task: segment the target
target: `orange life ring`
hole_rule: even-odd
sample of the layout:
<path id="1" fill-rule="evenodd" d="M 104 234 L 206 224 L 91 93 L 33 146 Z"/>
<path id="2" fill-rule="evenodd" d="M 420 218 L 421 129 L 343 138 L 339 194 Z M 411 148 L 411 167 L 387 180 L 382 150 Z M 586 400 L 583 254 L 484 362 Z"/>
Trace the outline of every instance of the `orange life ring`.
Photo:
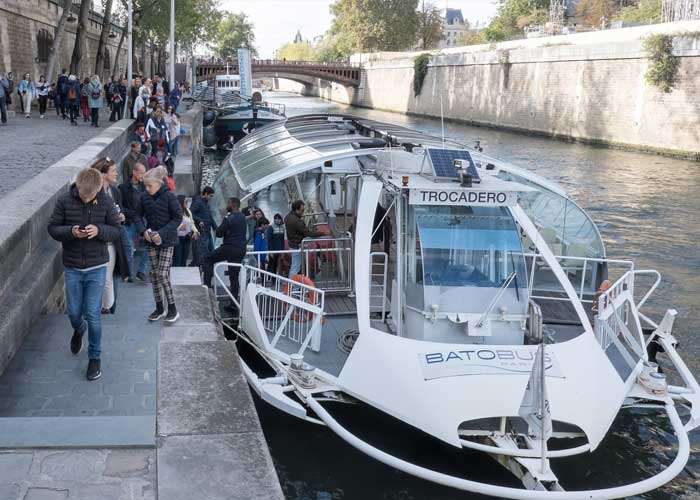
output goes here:
<path id="1" fill-rule="evenodd" d="M 292 315 L 292 320 L 301 323 L 307 322 L 312 319 L 313 315 L 310 311 L 303 313 L 297 309 Z M 315 288 L 315 283 L 309 278 L 298 273 L 291 278 L 292 281 L 306 285 Z M 316 291 L 309 291 L 309 299 L 310 303 L 315 305 L 317 296 Z M 290 284 L 286 283 L 284 291 L 284 295 L 291 296 Z"/>
<path id="2" fill-rule="evenodd" d="M 606 279 L 602 282 L 597 290 L 594 295 L 592 307 L 592 312 L 598 312 L 598 306 L 599 298 L 608 290 L 612 287 L 612 282 Z M 607 306 L 607 304 L 604 305 Z"/>

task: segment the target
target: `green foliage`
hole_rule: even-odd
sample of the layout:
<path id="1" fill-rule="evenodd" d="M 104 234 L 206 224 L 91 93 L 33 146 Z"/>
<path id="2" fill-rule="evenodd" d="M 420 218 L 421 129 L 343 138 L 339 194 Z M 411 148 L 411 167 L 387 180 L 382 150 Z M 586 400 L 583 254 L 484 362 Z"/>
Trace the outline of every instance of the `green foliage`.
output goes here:
<path id="1" fill-rule="evenodd" d="M 245 13 L 234 13 L 226 12 L 221 19 L 216 30 L 216 44 L 213 48 L 217 56 L 224 58 L 235 56 L 238 48 L 249 48 L 252 57 L 256 56 L 257 52 L 254 46 L 255 37 L 254 30 L 254 26 Z"/>
<path id="2" fill-rule="evenodd" d="M 413 82 L 414 96 L 420 95 L 422 89 L 423 83 L 428 71 L 428 67 L 430 60 L 430 54 L 425 53 L 418 56 L 414 59 L 414 78 Z"/>
<path id="3" fill-rule="evenodd" d="M 672 55 L 673 43 L 673 36 L 657 34 L 647 37 L 643 42 L 644 49 L 647 53 L 649 61 L 649 66 L 645 76 L 648 83 L 656 86 L 663 92 L 670 93 L 676 81 L 679 63 L 679 58 Z"/>
<path id="4" fill-rule="evenodd" d="M 310 61 L 317 60 L 317 54 L 314 46 L 308 43 L 303 42 L 301 43 L 287 43 L 278 49 L 277 58 L 280 59 L 285 59 L 289 61 Z"/>
<path id="5" fill-rule="evenodd" d="M 462 46 L 474 45 L 483 44 L 487 42 L 486 37 L 483 31 L 469 31 L 460 34 L 457 39 L 457 45 Z"/>
<path id="6" fill-rule="evenodd" d="M 435 4 L 429 2 L 427 3 L 423 0 L 418 11 L 418 37 L 420 45 L 423 50 L 435 48 L 438 46 L 442 38 L 443 18 L 441 11 Z"/>
<path id="7" fill-rule="evenodd" d="M 582 20 L 583 24 L 589 26 L 600 26 L 604 17 L 608 24 L 616 15 L 618 11 L 617 3 L 612 0 L 580 0 L 577 6 L 576 12 L 578 17 Z"/>
<path id="8" fill-rule="evenodd" d="M 176 42 L 179 47 L 189 48 L 214 38 L 220 17 L 216 0 L 175 0 L 175 22 Z M 170 0 L 134 0 L 134 7 L 135 19 L 138 24 L 134 31 L 135 37 L 140 30 L 140 35 L 158 44 L 165 44 L 169 37 L 169 24 Z"/>
<path id="9" fill-rule="evenodd" d="M 640 0 L 638 5 L 632 5 L 621 8 L 616 18 L 618 20 L 630 23 L 658 23 L 662 22 L 662 0 Z"/>
<path id="10" fill-rule="evenodd" d="M 410 49 L 417 38 L 418 28 L 418 14 L 416 10 L 418 5 L 418 0 L 335 0 L 330 9 L 333 16 L 330 34 L 335 41 L 335 50 L 345 57 L 355 52 L 388 51 L 400 51 Z"/>
<path id="11" fill-rule="evenodd" d="M 523 33 L 523 28 L 530 24 L 539 24 L 546 21 L 550 0 L 498 0 L 497 15 L 493 19 L 488 27 L 483 30 L 483 36 L 486 41 L 495 42 L 521 37 Z"/>

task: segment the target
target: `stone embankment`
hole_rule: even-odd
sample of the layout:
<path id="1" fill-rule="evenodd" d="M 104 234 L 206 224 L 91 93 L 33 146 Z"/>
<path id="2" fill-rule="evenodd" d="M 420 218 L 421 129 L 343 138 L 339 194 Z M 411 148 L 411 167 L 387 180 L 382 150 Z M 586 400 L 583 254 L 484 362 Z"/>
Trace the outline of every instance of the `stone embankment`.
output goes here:
<path id="1" fill-rule="evenodd" d="M 594 32 L 449 49 L 432 54 L 420 94 L 416 97 L 413 92 L 414 60 L 420 53 L 389 53 L 354 55 L 354 62 L 362 63 L 364 70 L 362 85 L 356 89 L 321 81 L 307 86 L 279 80 L 282 90 L 297 91 L 345 104 L 410 114 L 455 120 L 466 123 L 564 139 L 690 158 L 700 159 L 700 56 L 700 20 Z M 673 90 L 667 94 L 645 79 L 650 63 L 642 42 L 653 34 L 673 35 L 673 54 L 678 60 L 678 70 Z"/>

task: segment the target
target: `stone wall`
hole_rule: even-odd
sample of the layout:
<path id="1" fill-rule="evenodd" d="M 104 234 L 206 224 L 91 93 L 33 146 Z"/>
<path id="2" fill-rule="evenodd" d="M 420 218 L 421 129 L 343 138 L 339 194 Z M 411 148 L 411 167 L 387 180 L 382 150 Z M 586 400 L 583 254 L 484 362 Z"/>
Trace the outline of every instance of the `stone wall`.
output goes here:
<path id="1" fill-rule="evenodd" d="M 53 38 L 55 29 L 63 11 L 56 0 L 0 0 L 0 72 L 13 71 L 18 84 L 18 77 L 28 72 L 37 78 L 47 70 L 47 62 L 39 62 L 39 49 L 36 35 L 44 28 Z M 81 63 L 81 77 L 93 75 L 97 48 L 102 27 L 102 16 L 91 11 L 88 16 L 86 40 Z M 78 22 L 67 23 L 66 32 L 62 41 L 55 70 L 58 74 L 61 68 L 69 68 L 75 40 L 75 35 Z M 100 75 L 103 79 L 110 75 L 114 62 L 121 33 L 121 28 L 113 24 L 114 38 L 107 38 L 107 49 L 110 55 L 110 68 L 101 70 Z M 119 73 L 125 73 L 127 60 L 127 44 L 125 40 L 119 55 Z M 142 61 L 141 47 L 135 47 L 136 64 L 133 71 L 138 73 L 138 68 Z M 146 51 L 146 57 L 143 61 L 146 72 L 150 72 L 150 51 Z M 77 19 L 77 9 L 74 14 Z"/>
<path id="2" fill-rule="evenodd" d="M 353 57 L 365 67 L 362 84 L 358 90 L 322 81 L 315 86 L 305 86 L 303 92 L 346 104 L 411 114 L 440 117 L 441 103 L 445 118 L 468 123 L 566 139 L 700 159 L 700 20 L 508 42 L 443 50 L 432 57 L 420 96 L 413 95 L 414 59 L 419 53 L 364 54 Z M 642 39 L 653 33 L 675 34 L 674 53 L 680 60 L 677 85 L 671 93 L 664 93 L 645 81 L 648 61 Z"/>

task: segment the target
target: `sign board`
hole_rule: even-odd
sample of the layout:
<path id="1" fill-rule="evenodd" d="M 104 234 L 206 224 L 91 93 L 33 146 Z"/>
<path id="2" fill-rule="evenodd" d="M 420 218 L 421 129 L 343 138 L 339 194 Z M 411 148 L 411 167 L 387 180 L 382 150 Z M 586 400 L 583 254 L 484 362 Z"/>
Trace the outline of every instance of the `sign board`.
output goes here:
<path id="1" fill-rule="evenodd" d="M 512 206 L 516 205 L 518 200 L 516 192 L 496 190 L 460 189 L 416 188 L 418 189 L 411 189 L 409 195 L 409 204 L 414 205 L 448 205 L 452 206 L 456 205 L 471 206 Z"/>
<path id="2" fill-rule="evenodd" d="M 248 99 L 252 98 L 252 73 L 250 51 L 245 48 L 239 48 L 237 51 L 238 62 L 239 66 L 240 86 L 240 95 Z"/>
<path id="3" fill-rule="evenodd" d="M 443 351 L 435 351 L 418 354 L 423 376 L 427 380 L 448 377 L 472 375 L 530 375 L 536 356 L 536 346 L 521 346 L 517 347 L 503 346 L 472 345 L 459 350 Z M 560 378 L 564 378 L 563 373 L 553 353 L 547 352 L 545 356 L 545 370 L 546 376 Z"/>

